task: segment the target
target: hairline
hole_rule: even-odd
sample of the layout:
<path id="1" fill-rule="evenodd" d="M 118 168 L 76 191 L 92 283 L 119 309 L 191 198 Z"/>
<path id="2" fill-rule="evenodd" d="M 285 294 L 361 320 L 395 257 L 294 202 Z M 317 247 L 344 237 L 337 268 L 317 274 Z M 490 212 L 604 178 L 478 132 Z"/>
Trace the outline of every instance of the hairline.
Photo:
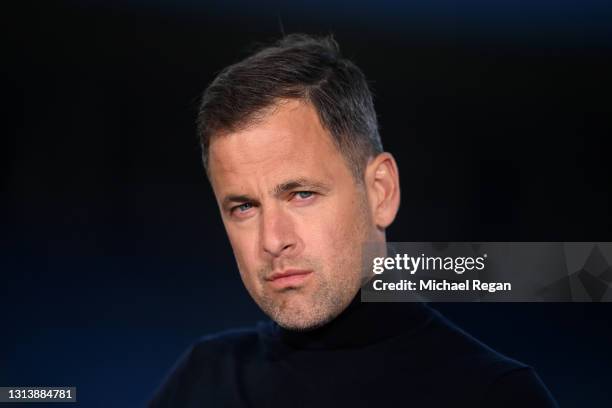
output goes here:
<path id="1" fill-rule="evenodd" d="M 339 143 L 338 138 L 332 132 L 325 123 L 322 118 L 318 108 L 309 97 L 309 93 L 305 91 L 305 95 L 301 97 L 277 97 L 269 104 L 251 113 L 241 120 L 229 127 L 217 129 L 208 135 L 208 146 L 206 150 L 207 157 L 202 156 L 206 174 L 210 181 L 210 148 L 213 142 L 219 138 L 231 136 L 231 134 L 250 129 L 260 124 L 273 114 L 282 104 L 297 101 L 309 105 L 316 113 L 320 125 L 336 150 L 342 157 L 344 163 L 351 174 L 357 185 L 362 185 L 365 181 L 365 169 L 369 160 L 377 155 L 370 154 L 365 158 L 365 162 L 358 165 L 362 173 L 358 175 L 353 169 L 354 167 L 349 154 L 343 152 Z"/>

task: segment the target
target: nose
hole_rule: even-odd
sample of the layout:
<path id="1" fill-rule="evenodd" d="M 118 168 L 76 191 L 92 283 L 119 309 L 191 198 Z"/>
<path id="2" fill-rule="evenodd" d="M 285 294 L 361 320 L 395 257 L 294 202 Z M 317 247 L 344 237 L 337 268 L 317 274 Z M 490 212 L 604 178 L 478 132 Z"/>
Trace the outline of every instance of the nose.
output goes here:
<path id="1" fill-rule="evenodd" d="M 274 257 L 278 257 L 282 255 L 289 255 L 296 250 L 297 244 L 297 238 L 295 233 L 294 226 L 289 214 L 287 214 L 280 208 L 268 208 L 263 210 L 261 219 L 260 232 L 262 247 L 264 252 L 270 256 Z"/>

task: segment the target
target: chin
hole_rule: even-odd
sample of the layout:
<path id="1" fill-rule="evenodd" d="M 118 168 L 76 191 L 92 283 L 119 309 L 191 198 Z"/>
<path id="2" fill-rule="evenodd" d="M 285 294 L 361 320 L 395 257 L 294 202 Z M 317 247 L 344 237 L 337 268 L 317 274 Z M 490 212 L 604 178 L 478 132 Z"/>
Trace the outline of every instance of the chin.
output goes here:
<path id="1" fill-rule="evenodd" d="M 288 297 L 282 298 L 260 297 L 257 303 L 264 312 L 281 327 L 288 330 L 297 331 L 311 331 L 326 325 L 337 317 L 347 307 L 354 295 L 351 291 L 347 293 L 335 291 L 321 291 L 315 295 L 309 294 L 300 294 L 294 293 Z"/>
<path id="2" fill-rule="evenodd" d="M 306 320 L 297 321 L 294 319 L 277 319 L 275 320 L 278 325 L 287 330 L 305 332 L 314 330 L 319 328 L 325 325 L 331 321 L 334 317 L 330 317 L 325 319 L 311 320 L 306 321 Z"/>
<path id="3" fill-rule="evenodd" d="M 285 329 L 295 331 L 310 331 L 322 327 L 334 319 L 339 314 L 332 311 L 315 310 L 316 308 L 311 307 L 309 308 L 301 309 L 283 310 L 282 312 L 272 313 L 268 315 L 280 326 Z"/>

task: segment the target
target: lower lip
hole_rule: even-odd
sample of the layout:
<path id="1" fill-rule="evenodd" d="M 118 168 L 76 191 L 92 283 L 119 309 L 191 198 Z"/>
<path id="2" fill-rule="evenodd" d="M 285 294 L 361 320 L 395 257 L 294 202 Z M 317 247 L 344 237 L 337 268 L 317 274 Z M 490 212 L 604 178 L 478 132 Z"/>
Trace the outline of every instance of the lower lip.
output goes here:
<path id="1" fill-rule="evenodd" d="M 297 287 L 301 285 L 308 279 L 311 274 L 311 272 L 300 274 L 296 274 L 284 277 L 277 278 L 269 282 L 272 287 L 276 289 L 284 289 L 290 287 Z"/>

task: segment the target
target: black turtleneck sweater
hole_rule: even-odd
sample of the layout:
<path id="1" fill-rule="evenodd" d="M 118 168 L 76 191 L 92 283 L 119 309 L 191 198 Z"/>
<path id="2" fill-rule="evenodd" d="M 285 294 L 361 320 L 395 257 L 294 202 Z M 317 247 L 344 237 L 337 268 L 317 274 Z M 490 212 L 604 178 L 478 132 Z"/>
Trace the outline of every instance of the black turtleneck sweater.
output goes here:
<path id="1" fill-rule="evenodd" d="M 251 329 L 235 330 L 203 338 L 184 355 L 151 402 L 150 407 L 186 408 L 205 407 L 426 407 L 474 406 L 491 407 L 556 407 L 556 403 L 531 367 L 501 355 L 468 335 L 425 304 L 415 303 L 361 303 L 359 293 L 348 308 L 330 323 L 319 329 L 307 332 L 288 332 L 272 322 L 261 323 Z"/>

